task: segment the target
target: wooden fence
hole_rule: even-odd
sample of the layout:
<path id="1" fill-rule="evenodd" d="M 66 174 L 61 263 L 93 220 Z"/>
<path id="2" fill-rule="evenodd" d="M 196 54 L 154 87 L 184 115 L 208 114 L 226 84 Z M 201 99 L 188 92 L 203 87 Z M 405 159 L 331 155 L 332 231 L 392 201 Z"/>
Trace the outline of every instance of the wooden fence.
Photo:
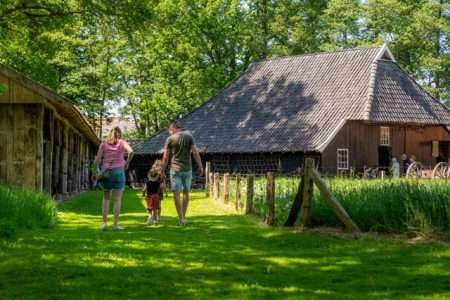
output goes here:
<path id="1" fill-rule="evenodd" d="M 332 194 L 318 172 L 314 167 L 314 163 L 313 159 L 306 159 L 304 171 L 302 177 L 296 177 L 298 183 L 294 199 L 289 216 L 284 224 L 286 226 L 293 226 L 297 219 L 298 213 L 300 212 L 301 227 L 304 228 L 308 226 L 312 211 L 312 201 L 314 185 L 317 187 L 326 203 L 334 212 L 344 225 L 347 230 L 359 234 L 360 230 L 337 200 Z M 205 191 L 207 196 L 225 204 L 233 205 L 237 211 L 247 214 L 251 214 L 255 213 L 255 175 L 228 174 L 212 173 L 209 161 L 206 166 L 206 174 Z M 268 172 L 264 177 L 265 190 L 264 213 L 264 222 L 270 226 L 275 225 L 275 196 L 277 178 L 274 173 Z"/>

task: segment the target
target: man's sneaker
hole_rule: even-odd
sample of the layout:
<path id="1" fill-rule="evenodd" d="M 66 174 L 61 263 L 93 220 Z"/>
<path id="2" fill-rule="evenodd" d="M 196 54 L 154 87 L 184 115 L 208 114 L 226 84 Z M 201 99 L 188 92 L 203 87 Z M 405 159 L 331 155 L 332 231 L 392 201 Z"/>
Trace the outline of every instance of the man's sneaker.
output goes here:
<path id="1" fill-rule="evenodd" d="M 146 225 L 147 224 L 148 225 L 152 225 L 153 223 L 152 217 L 150 215 L 147 219 Z"/>
<path id="2" fill-rule="evenodd" d="M 116 225 L 112 227 L 113 230 L 120 231 L 126 229 L 124 227 L 117 225 Z"/>
<path id="3" fill-rule="evenodd" d="M 100 227 L 101 232 L 102 231 L 106 231 L 107 229 L 107 224 L 103 223 Z"/>

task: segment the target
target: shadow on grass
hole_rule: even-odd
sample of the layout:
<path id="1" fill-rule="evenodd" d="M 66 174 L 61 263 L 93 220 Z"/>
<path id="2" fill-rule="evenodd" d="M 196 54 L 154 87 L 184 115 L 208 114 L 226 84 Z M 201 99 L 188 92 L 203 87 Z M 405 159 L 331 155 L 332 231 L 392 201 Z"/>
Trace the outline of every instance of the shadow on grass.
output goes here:
<path id="1" fill-rule="evenodd" d="M 172 299 L 295 299 L 302 298 L 325 299 L 378 299 L 382 298 L 409 299 L 422 296 L 450 296 L 450 254 L 447 248 L 436 246 L 410 246 L 394 242 L 366 240 L 350 241 L 332 237 L 295 233 L 281 229 L 271 229 L 260 226 L 251 219 L 237 215 L 193 215 L 187 227 L 182 228 L 175 226 L 176 218 L 164 215 L 161 226 L 144 226 L 145 214 L 138 196 L 128 196 L 128 201 L 137 202 L 124 205 L 123 221 L 127 224 L 127 230 L 120 232 L 100 232 L 93 226 L 71 226 L 64 224 L 54 231 L 41 231 L 27 238 L 26 242 L 11 245 L 0 256 L 11 255 L 0 262 L 0 290 L 6 291 L 6 298 L 32 298 L 38 295 L 45 295 L 50 298 L 74 298 L 129 299 L 139 298 Z M 82 218 L 98 220 L 98 207 L 82 208 L 68 202 L 61 210 L 67 214 L 76 214 Z M 200 201 L 200 196 L 194 194 L 193 201 Z M 89 196 L 81 200 L 89 202 Z"/>

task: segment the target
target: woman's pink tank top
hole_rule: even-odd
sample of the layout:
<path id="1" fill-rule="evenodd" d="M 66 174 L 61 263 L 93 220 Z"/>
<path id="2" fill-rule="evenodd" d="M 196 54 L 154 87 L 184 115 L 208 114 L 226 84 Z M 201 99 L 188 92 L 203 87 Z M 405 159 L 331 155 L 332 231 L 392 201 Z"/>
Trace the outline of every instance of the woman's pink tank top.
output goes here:
<path id="1" fill-rule="evenodd" d="M 110 144 L 106 142 L 106 141 L 102 143 L 103 151 L 103 168 L 107 169 L 124 168 L 125 166 L 125 162 L 124 158 L 125 150 L 123 144 L 123 140 L 119 139 L 117 143 L 115 144 Z"/>

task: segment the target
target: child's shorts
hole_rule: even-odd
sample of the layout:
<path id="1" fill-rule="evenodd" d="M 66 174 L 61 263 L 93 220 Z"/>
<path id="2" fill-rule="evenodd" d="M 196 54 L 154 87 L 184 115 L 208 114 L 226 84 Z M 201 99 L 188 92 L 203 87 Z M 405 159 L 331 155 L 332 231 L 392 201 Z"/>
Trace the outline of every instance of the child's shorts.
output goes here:
<path id="1" fill-rule="evenodd" d="M 158 194 L 151 194 L 145 197 L 147 198 L 145 198 L 147 205 L 147 209 L 149 212 L 155 209 L 160 209 L 160 201 L 161 203 L 160 195 Z"/>

